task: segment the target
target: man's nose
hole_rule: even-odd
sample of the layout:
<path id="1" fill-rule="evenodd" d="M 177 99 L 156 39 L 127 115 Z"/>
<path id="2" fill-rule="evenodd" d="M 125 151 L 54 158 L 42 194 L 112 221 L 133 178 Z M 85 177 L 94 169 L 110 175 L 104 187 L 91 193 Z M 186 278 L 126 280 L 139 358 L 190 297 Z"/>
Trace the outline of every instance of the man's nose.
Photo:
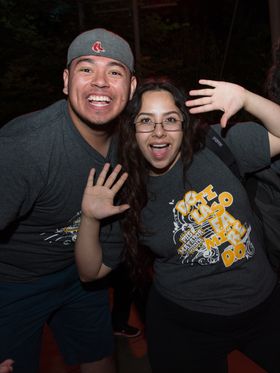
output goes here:
<path id="1" fill-rule="evenodd" d="M 102 71 L 96 71 L 91 81 L 91 85 L 99 87 L 108 87 L 109 85 L 108 78 L 106 72 Z"/>

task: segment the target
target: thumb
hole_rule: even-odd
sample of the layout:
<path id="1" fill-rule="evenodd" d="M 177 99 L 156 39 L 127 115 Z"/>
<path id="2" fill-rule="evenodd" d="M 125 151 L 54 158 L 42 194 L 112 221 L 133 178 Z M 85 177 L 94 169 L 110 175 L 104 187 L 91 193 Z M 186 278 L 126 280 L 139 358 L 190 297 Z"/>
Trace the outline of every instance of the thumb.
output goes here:
<path id="1" fill-rule="evenodd" d="M 221 127 L 225 128 L 227 124 L 228 120 L 229 119 L 227 114 L 225 112 L 222 116 L 220 121 Z"/>
<path id="2" fill-rule="evenodd" d="M 122 213 L 131 207 L 127 204 L 121 204 L 123 205 L 116 206 L 114 207 L 113 214 L 118 214 Z"/>

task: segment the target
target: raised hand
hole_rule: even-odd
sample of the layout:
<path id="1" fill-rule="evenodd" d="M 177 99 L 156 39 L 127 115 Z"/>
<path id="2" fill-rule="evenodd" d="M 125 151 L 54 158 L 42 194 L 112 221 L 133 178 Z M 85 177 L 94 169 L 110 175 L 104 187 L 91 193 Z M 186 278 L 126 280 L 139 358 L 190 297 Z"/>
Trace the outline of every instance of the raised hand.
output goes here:
<path id="1" fill-rule="evenodd" d="M 13 365 L 14 361 L 11 359 L 6 359 L 6 360 L 0 363 L 0 373 L 8 373 L 13 371 Z"/>
<path id="2" fill-rule="evenodd" d="M 244 107 L 246 98 L 246 90 L 242 87 L 236 84 L 220 81 L 207 80 L 201 79 L 198 83 L 211 87 L 195 90 L 191 90 L 189 93 L 190 96 L 205 96 L 191 100 L 186 101 L 186 106 L 190 108 L 189 112 L 193 114 L 219 110 L 223 112 L 220 122 L 221 126 L 225 127 L 227 123 L 229 118 L 239 111 L 240 109 Z"/>
<path id="3" fill-rule="evenodd" d="M 86 217 L 90 218 L 94 218 L 98 220 L 117 214 L 124 212 L 125 210 L 129 208 L 129 204 L 124 204 L 117 206 L 114 205 L 114 198 L 117 193 L 121 188 L 125 182 L 128 176 L 127 172 L 122 174 L 116 182 L 116 180 L 121 170 L 121 165 L 117 165 L 108 177 L 107 176 L 110 168 L 110 164 L 106 163 L 103 168 L 94 186 L 94 182 L 95 168 L 90 171 L 83 197 L 82 204 L 82 212 Z"/>

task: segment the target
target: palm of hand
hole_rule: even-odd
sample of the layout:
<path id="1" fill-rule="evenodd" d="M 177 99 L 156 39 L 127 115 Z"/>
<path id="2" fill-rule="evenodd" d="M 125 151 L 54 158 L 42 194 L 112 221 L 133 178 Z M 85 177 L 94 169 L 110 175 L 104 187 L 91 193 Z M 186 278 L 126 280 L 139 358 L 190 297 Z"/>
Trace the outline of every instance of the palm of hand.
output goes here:
<path id="1" fill-rule="evenodd" d="M 220 110 L 224 112 L 224 113 L 221 119 L 221 124 L 225 126 L 227 122 L 227 120 L 235 114 L 242 108 L 244 104 L 243 91 L 244 89 L 236 84 L 224 82 L 219 82 L 213 91 L 213 94 L 211 98 L 213 105 L 213 110 Z"/>
<path id="2" fill-rule="evenodd" d="M 110 216 L 121 213 L 130 207 L 126 204 L 114 206 L 114 199 L 116 195 L 123 185 L 128 176 L 127 173 L 123 173 L 119 178 L 119 174 L 121 170 L 121 166 L 117 165 L 111 173 L 107 176 L 110 168 L 110 164 L 106 163 L 103 168 L 97 180 L 95 186 L 93 181 L 94 179 L 95 169 L 92 169 L 89 174 L 87 185 L 84 192 L 82 203 L 82 213 L 89 218 L 93 218 L 98 220 L 103 219 Z"/>
<path id="3" fill-rule="evenodd" d="M 114 207 L 113 203 L 115 194 L 112 190 L 107 187 L 103 186 L 93 186 L 85 188 L 82 204 L 82 209 L 83 213 L 92 218 L 101 219 L 110 216 L 114 213 Z"/>
<path id="4" fill-rule="evenodd" d="M 190 96 L 199 96 L 201 97 L 193 100 L 188 100 L 186 104 L 190 109 L 190 113 L 194 114 L 199 113 L 207 112 L 215 110 L 221 110 L 223 114 L 220 121 L 222 127 L 225 127 L 229 118 L 231 117 L 243 107 L 245 103 L 245 95 L 246 90 L 242 87 L 236 84 L 226 82 L 222 82 L 202 79 L 198 83 L 212 87 L 210 88 L 205 88 L 197 90 L 190 90 Z"/>

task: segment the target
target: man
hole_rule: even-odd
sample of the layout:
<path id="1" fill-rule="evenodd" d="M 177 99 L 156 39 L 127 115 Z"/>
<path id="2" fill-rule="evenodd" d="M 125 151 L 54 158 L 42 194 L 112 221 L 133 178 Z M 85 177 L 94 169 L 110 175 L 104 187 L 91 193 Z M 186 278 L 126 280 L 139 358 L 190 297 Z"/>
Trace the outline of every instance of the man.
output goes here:
<path id="1" fill-rule="evenodd" d="M 41 337 L 44 324 L 49 324 L 67 364 L 80 364 L 82 373 L 110 373 L 115 371 L 112 361 L 113 341 L 107 290 L 97 283 L 86 287 L 80 283 L 74 261 L 74 247 L 80 220 L 80 205 L 89 170 L 93 167 L 99 172 L 106 161 L 114 165 L 116 154 L 115 137 L 117 117 L 124 109 L 136 86 L 136 79 L 133 73 L 134 58 L 130 48 L 126 41 L 119 36 L 104 29 L 94 29 L 79 35 L 68 48 L 67 66 L 63 74 L 64 86 L 63 91 L 68 97 L 40 111 L 17 118 L 4 126 L 0 132 L 0 209 L 0 333 L 5 343 L 0 345 L 0 361 L 9 358 L 14 360 L 13 373 L 34 373 L 38 371 Z M 104 251 L 103 256 L 108 266 L 113 267 L 118 263 L 121 247 L 117 221 L 108 221 L 103 224 L 101 236 Z"/>

